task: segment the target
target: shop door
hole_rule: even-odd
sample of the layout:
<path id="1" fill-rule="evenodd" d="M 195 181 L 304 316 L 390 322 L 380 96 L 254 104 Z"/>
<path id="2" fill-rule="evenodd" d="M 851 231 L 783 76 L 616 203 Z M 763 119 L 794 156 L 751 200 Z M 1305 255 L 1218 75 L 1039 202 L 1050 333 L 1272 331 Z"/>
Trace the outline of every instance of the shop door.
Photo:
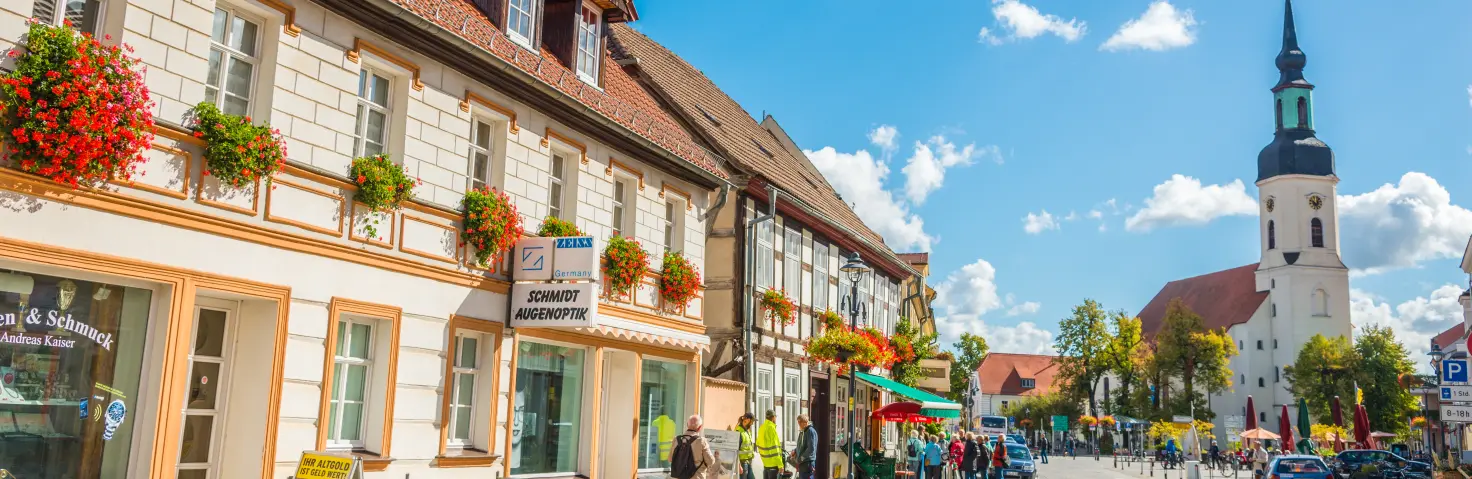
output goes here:
<path id="1" fill-rule="evenodd" d="M 234 329 L 236 305 L 232 302 L 198 298 L 194 318 L 195 324 L 190 360 L 190 379 L 183 416 L 180 452 L 177 479 L 212 479 L 220 476 L 218 469 L 221 454 L 220 445 L 223 441 L 223 429 L 229 385 L 230 358 L 233 351 Z"/>
<path id="2" fill-rule="evenodd" d="M 809 402 L 810 416 L 814 422 L 814 426 L 818 432 L 818 444 L 819 450 L 815 470 L 822 478 L 827 476 L 831 473 L 830 462 L 830 454 L 834 440 L 831 417 L 832 409 L 830 402 L 830 380 L 826 378 L 821 379 L 814 377 L 810 379 L 811 394 Z"/>

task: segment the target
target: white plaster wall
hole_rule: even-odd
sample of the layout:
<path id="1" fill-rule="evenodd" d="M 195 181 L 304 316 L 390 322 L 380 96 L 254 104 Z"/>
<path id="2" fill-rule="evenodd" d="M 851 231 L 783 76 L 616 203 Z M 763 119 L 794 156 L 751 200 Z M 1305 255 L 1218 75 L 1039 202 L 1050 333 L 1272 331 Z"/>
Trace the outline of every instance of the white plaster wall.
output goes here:
<path id="1" fill-rule="evenodd" d="M 1262 250 L 1264 269 L 1285 265 L 1282 252 L 1302 252 L 1295 265 L 1340 267 L 1336 186 L 1338 178 L 1306 175 L 1285 175 L 1258 182 L 1260 199 L 1260 243 Z M 1324 248 L 1311 247 L 1310 224 L 1311 218 L 1319 218 L 1323 225 L 1324 237 Z M 1267 250 L 1267 223 L 1270 219 L 1275 222 L 1276 246 L 1274 250 Z M 1308 202 L 1309 195 L 1323 196 L 1324 202 L 1319 210 L 1312 209 Z M 1275 207 L 1273 212 L 1266 211 L 1265 199 L 1274 198 Z"/>

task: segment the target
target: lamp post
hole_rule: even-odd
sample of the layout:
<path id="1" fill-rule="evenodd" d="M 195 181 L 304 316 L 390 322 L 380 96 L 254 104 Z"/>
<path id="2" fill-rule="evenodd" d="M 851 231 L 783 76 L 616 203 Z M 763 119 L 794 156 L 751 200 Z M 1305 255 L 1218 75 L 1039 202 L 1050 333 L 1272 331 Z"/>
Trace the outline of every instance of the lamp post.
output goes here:
<path id="1" fill-rule="evenodd" d="M 845 258 L 845 263 L 838 269 L 848 277 L 851 282 L 851 287 L 847 300 L 851 329 L 856 329 L 859 315 L 865 311 L 857 297 L 859 283 L 865 274 L 870 271 L 870 267 L 863 262 L 858 252 L 853 252 Z M 849 461 L 847 470 L 849 478 L 855 478 L 854 467 L 855 456 L 854 446 L 856 442 L 855 421 L 856 372 L 850 357 L 849 367 L 848 421 L 849 430 L 848 435 L 849 443 L 847 453 Z"/>
<path id="2" fill-rule="evenodd" d="M 1441 384 L 1441 362 L 1445 355 L 1440 346 L 1433 343 L 1429 353 L 1432 369 L 1438 390 Z M 1428 425 L 1427 430 L 1431 452 L 1433 458 L 1440 458 L 1436 448 L 1436 436 L 1430 433 L 1431 418 L 1427 418 Z M 1437 425 L 1439 423 L 1438 434 L 1444 433 L 1445 427 L 1445 423 L 1440 421 L 1438 417 Z M 1431 404 L 1428 400 L 1425 406 L 1427 411 L 1431 410 Z"/>

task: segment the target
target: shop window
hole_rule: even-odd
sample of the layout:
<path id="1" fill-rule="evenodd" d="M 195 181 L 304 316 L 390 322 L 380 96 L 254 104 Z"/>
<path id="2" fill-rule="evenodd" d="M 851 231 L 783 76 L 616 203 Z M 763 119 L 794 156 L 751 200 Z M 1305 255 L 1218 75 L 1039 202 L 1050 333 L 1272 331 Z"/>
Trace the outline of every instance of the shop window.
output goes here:
<path id="1" fill-rule="evenodd" d="M 178 470 L 178 478 L 203 478 L 218 476 L 218 454 L 213 452 L 213 446 L 222 440 L 227 394 L 230 370 L 231 347 L 234 343 L 234 307 L 228 302 L 199 297 L 196 302 L 210 306 L 196 308 L 194 318 L 194 337 L 190 351 L 190 385 L 185 405 Z"/>
<path id="2" fill-rule="evenodd" d="M 205 100 L 214 104 L 227 114 L 246 116 L 250 114 L 260 50 L 259 42 L 260 22 L 240 16 L 236 10 L 217 7 L 214 12 L 211 36 L 211 46 L 208 61 L 209 69 L 205 84 Z"/>
<path id="3" fill-rule="evenodd" d="M 127 477 L 135 430 L 148 431 L 139 434 L 151 439 L 152 424 L 135 417 L 147 399 L 158 393 L 140 392 L 152 294 L 147 290 L 46 275 L 0 270 L 0 468 L 24 478 Z"/>
<path id="4" fill-rule="evenodd" d="M 664 205 L 663 234 L 664 244 L 669 251 L 680 252 L 684 251 L 685 204 L 680 200 L 671 198 L 666 200 Z"/>
<path id="5" fill-rule="evenodd" d="M 668 468 L 674 439 L 683 433 L 687 415 L 686 400 L 688 365 L 684 363 L 645 359 L 642 366 L 640 399 L 639 432 L 637 451 L 637 468 L 643 470 L 658 470 Z"/>
<path id="6" fill-rule="evenodd" d="M 392 83 L 389 77 L 365 66 L 361 69 L 357 95 L 356 119 L 354 149 L 355 156 L 362 157 L 386 153 L 391 108 L 390 99 Z"/>
<path id="7" fill-rule="evenodd" d="M 630 226 L 631 220 L 631 213 L 636 205 L 631 202 L 632 193 L 635 189 L 632 178 L 617 176 L 614 181 L 613 202 L 611 225 L 614 236 L 632 236 L 633 231 Z"/>
<path id="8" fill-rule="evenodd" d="M 572 474 L 577 472 L 580 437 L 584 425 L 581 421 L 586 354 L 584 349 L 521 341 L 518 347 L 515 386 L 514 412 L 512 427 L 510 467 L 512 475 L 541 474 Z"/>
<path id="9" fill-rule="evenodd" d="M 96 34 L 98 30 L 102 10 L 101 6 L 102 0 L 34 0 L 33 17 L 44 23 L 55 25 L 61 25 L 69 20 L 73 28 L 80 32 Z"/>

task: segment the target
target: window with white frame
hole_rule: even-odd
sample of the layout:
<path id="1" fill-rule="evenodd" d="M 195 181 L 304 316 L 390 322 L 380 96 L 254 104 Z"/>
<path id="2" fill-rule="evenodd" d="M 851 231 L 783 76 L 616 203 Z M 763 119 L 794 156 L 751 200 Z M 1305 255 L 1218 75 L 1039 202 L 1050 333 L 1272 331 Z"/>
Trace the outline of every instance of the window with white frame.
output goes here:
<path id="1" fill-rule="evenodd" d="M 560 152 L 554 152 L 551 161 L 551 174 L 548 179 L 549 185 L 547 202 L 549 209 L 549 216 L 567 220 L 572 219 L 564 217 L 564 191 L 566 187 L 566 174 L 567 154 Z"/>
<path id="2" fill-rule="evenodd" d="M 783 416 L 784 432 L 781 436 L 789 443 L 795 443 L 800 431 L 797 425 L 796 418 L 801 412 L 799 395 L 801 387 L 800 371 L 796 369 L 786 368 L 784 375 L 783 404 Z"/>
<path id="3" fill-rule="evenodd" d="M 802 236 L 800 228 L 786 227 L 784 231 L 784 245 L 783 286 L 788 297 L 800 302 L 801 294 L 801 266 Z"/>
<path id="4" fill-rule="evenodd" d="M 365 67 L 360 70 L 356 116 L 354 151 L 355 156 L 364 157 L 386 153 L 389 124 L 391 83 L 390 78 L 376 72 L 370 68 Z"/>
<path id="5" fill-rule="evenodd" d="M 822 242 L 813 241 L 813 280 L 812 309 L 815 315 L 829 309 L 828 300 L 829 279 L 828 272 L 828 246 Z"/>
<path id="6" fill-rule="evenodd" d="M 258 22 L 240 16 L 236 10 L 217 7 L 214 12 L 205 91 L 205 100 L 219 107 L 224 113 L 244 116 L 249 115 L 260 48 L 259 36 L 261 30 Z"/>
<path id="7" fill-rule="evenodd" d="M 374 326 L 369 322 L 351 319 L 344 317 L 337 324 L 337 333 L 331 389 L 331 399 L 328 423 L 329 446 L 335 448 L 361 448 L 364 444 L 364 429 L 373 358 Z"/>
<path id="8" fill-rule="evenodd" d="M 535 9 L 537 0 L 508 0 L 507 12 L 508 16 L 506 32 L 509 38 L 522 44 L 531 49 L 531 43 L 535 33 Z"/>
<path id="9" fill-rule="evenodd" d="M 493 142 L 494 132 L 494 123 L 478 117 L 471 121 L 471 140 L 469 148 L 469 186 L 473 189 L 491 186 L 493 182 L 491 178 L 492 172 L 492 157 L 494 150 Z"/>
<path id="10" fill-rule="evenodd" d="M 860 322 L 866 326 L 872 326 L 876 320 L 873 306 L 871 290 L 875 274 L 871 273 L 863 275 L 859 282 L 857 300 L 861 306 Z"/>
<path id="11" fill-rule="evenodd" d="M 755 233 L 756 239 L 756 257 L 755 262 L 756 284 L 757 290 L 753 294 L 759 294 L 763 290 L 773 288 L 775 263 L 773 245 L 773 220 L 769 220 L 757 224 Z"/>
<path id="12" fill-rule="evenodd" d="M 756 374 L 756 405 L 757 407 L 756 416 L 763 418 L 766 411 L 774 411 L 773 384 L 773 371 L 772 366 L 768 365 L 758 364 Z"/>
<path id="13" fill-rule="evenodd" d="M 458 334 L 455 339 L 456 343 L 452 377 L 452 383 L 450 401 L 449 431 L 447 437 L 447 445 L 465 447 L 473 444 L 475 417 L 474 408 L 475 404 L 479 367 L 479 338 L 472 335 Z"/>
<path id="14" fill-rule="evenodd" d="M 601 48 L 599 49 L 601 24 L 601 16 L 599 11 L 591 7 L 584 5 L 578 23 L 577 63 L 576 67 L 579 78 L 584 81 L 596 85 L 598 81 L 598 73 Z"/>
<path id="15" fill-rule="evenodd" d="M 636 205 L 633 201 L 633 193 L 635 189 L 633 179 L 621 176 L 616 176 L 614 182 L 613 203 L 611 225 L 614 236 L 633 236 L 634 230 L 630 227 L 632 212 L 636 209 Z"/>
<path id="16" fill-rule="evenodd" d="M 665 201 L 664 229 L 664 243 L 668 251 L 677 252 L 682 252 L 684 248 L 684 215 L 685 207 L 680 200 L 672 198 Z"/>
<path id="17" fill-rule="evenodd" d="M 46 24 L 62 25 L 69 21 L 72 28 L 80 32 L 97 34 L 100 23 L 102 0 L 34 0 L 33 17 Z"/>

